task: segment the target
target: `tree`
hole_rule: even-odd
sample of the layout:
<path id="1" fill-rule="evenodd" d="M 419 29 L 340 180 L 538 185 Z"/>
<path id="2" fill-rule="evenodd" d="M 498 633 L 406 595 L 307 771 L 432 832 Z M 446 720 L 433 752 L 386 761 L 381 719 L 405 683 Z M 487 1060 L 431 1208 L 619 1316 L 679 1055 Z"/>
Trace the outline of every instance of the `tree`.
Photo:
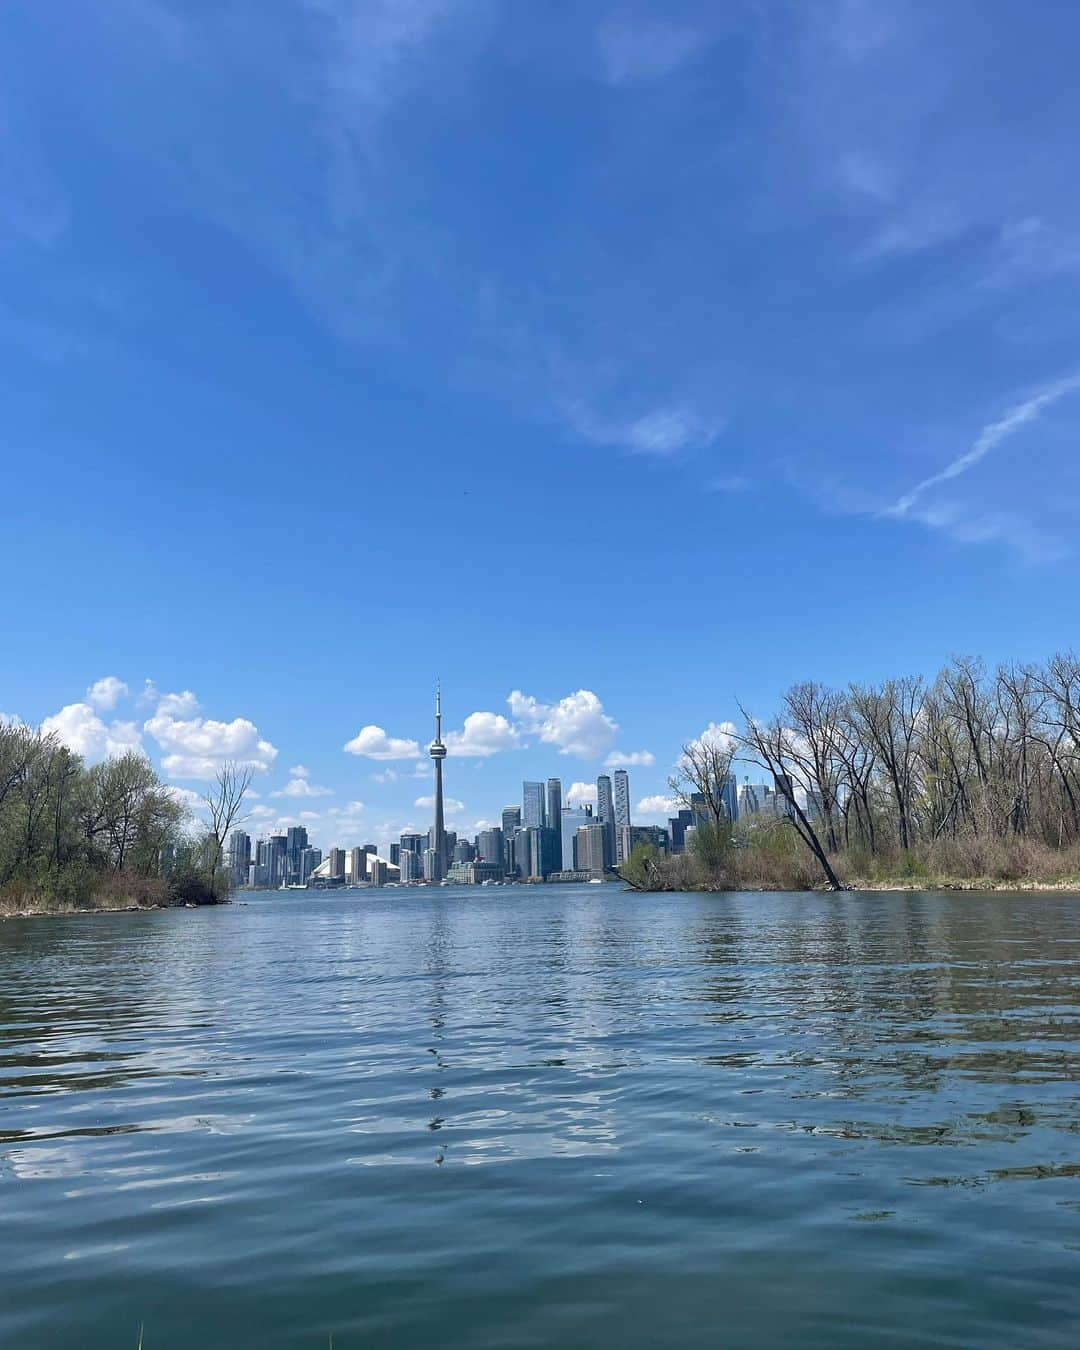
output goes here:
<path id="1" fill-rule="evenodd" d="M 727 803 L 733 784 L 731 769 L 737 743 L 729 723 L 719 727 L 713 724 L 699 739 L 687 742 L 682 748 L 675 772 L 668 780 L 669 788 L 680 803 L 689 810 L 703 805 L 713 825 L 718 826 L 725 820 L 731 823 Z"/>
<path id="2" fill-rule="evenodd" d="M 207 842 L 211 889 L 217 894 L 218 878 L 224 853 L 225 842 L 231 830 L 243 820 L 242 807 L 253 777 L 253 769 L 227 760 L 217 771 L 213 788 L 206 793 L 204 799 L 210 819 Z"/>
<path id="3" fill-rule="evenodd" d="M 840 891 L 842 886 L 831 864 L 826 850 L 807 813 L 798 802 L 795 790 L 795 775 L 799 768 L 800 753 L 795 747 L 795 736 L 778 718 L 767 725 L 758 724 L 739 704 L 746 730 L 738 738 L 757 764 L 772 775 L 778 794 L 784 799 L 786 819 L 812 853 L 820 866 L 830 889 Z"/>

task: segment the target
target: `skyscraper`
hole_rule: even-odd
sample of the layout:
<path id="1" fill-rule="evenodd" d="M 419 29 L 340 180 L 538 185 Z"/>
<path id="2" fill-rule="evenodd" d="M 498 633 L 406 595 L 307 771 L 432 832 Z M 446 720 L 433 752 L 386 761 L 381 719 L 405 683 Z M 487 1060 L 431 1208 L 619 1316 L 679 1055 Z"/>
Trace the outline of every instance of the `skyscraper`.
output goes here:
<path id="1" fill-rule="evenodd" d="M 502 813 L 503 865 L 505 874 L 511 877 L 515 874 L 514 851 L 514 838 L 521 825 L 521 808 L 516 805 L 504 806 Z"/>
<path id="2" fill-rule="evenodd" d="M 525 828 L 541 828 L 546 824 L 545 815 L 545 791 L 543 782 L 532 782 L 526 781 L 523 785 L 523 804 L 522 823 Z"/>
<path id="3" fill-rule="evenodd" d="M 435 777 L 435 810 L 432 843 L 435 859 L 431 880 L 441 880 L 446 873 L 446 846 L 444 820 L 443 781 L 442 765 L 448 751 L 441 739 L 441 688 L 437 686 L 435 716 L 435 737 L 429 748 L 430 755 L 434 763 Z"/>
<path id="4" fill-rule="evenodd" d="M 577 830 L 593 821 L 592 808 L 590 804 L 583 804 L 578 806 L 567 806 L 563 808 L 561 816 L 561 843 L 562 869 L 569 870 L 580 868 L 576 853 Z"/>
<path id="5" fill-rule="evenodd" d="M 271 887 L 279 887 L 286 878 L 286 861 L 287 855 L 285 835 L 272 835 L 266 842 L 267 848 L 266 859 L 267 873 L 266 884 Z"/>
<path id="6" fill-rule="evenodd" d="M 737 781 L 734 773 L 729 772 L 724 778 L 721 789 L 721 794 L 724 807 L 728 820 L 733 824 L 737 821 L 739 812 L 738 803 L 738 792 Z"/>
<path id="7" fill-rule="evenodd" d="M 233 885 L 244 885 L 248 879 L 248 871 L 251 861 L 252 846 L 251 836 L 241 829 L 234 829 L 229 837 L 228 863 Z"/>
<path id="8" fill-rule="evenodd" d="M 589 872 L 592 877 L 603 877 L 610 864 L 610 854 L 608 850 L 608 836 L 604 826 L 598 821 L 578 828 L 576 841 L 577 869 Z"/>
<path id="9" fill-rule="evenodd" d="M 562 837 L 561 826 L 562 804 L 562 787 L 560 778 L 549 778 L 547 782 L 547 827 L 554 832 L 555 865 L 551 870 L 560 870 L 564 865 L 562 861 Z"/>
<path id="10" fill-rule="evenodd" d="M 604 774 L 597 778 L 597 821 L 604 827 L 606 838 L 607 859 L 609 864 L 615 855 L 615 820 L 611 777 Z"/>
<path id="11" fill-rule="evenodd" d="M 477 850 L 480 860 L 498 866 L 500 876 L 504 868 L 504 854 L 503 831 L 498 827 L 493 827 L 479 832 L 477 843 Z"/>
<path id="12" fill-rule="evenodd" d="M 631 848 L 631 826 L 629 781 L 626 769 L 621 768 L 614 771 L 614 815 L 615 837 L 615 864 L 620 865 L 629 859 Z"/>
<path id="13" fill-rule="evenodd" d="M 307 828 L 302 826 L 294 826 L 288 828 L 286 836 L 286 876 L 289 881 L 299 881 L 300 861 L 300 854 L 309 844 Z"/>

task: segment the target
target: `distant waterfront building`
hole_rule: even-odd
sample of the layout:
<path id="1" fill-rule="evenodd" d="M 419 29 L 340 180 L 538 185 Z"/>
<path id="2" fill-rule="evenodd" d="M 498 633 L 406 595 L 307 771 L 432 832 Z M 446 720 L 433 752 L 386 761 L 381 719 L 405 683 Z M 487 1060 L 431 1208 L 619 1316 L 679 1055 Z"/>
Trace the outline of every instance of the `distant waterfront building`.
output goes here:
<path id="1" fill-rule="evenodd" d="M 287 856 L 287 841 L 285 835 L 272 835 L 266 842 L 266 884 L 271 887 L 279 887 L 286 880 Z"/>
<path id="2" fill-rule="evenodd" d="M 545 789 L 543 783 L 526 781 L 523 785 L 523 800 L 522 823 L 525 828 L 540 828 L 546 824 L 545 813 Z"/>
<path id="3" fill-rule="evenodd" d="M 429 847 L 424 850 L 423 857 L 423 880 L 430 882 L 439 882 L 442 878 L 442 871 L 441 860 L 434 848 Z"/>
<path id="4" fill-rule="evenodd" d="M 597 778 L 597 810 L 596 814 L 599 822 L 607 832 L 607 856 L 610 864 L 615 855 L 615 821 L 612 782 L 610 776 L 603 774 Z"/>
<path id="5" fill-rule="evenodd" d="M 631 817 L 629 779 L 627 769 L 620 768 L 615 770 L 613 777 L 614 788 L 613 797 L 615 841 L 615 864 L 620 865 L 628 859 L 631 851 Z"/>
<path id="6" fill-rule="evenodd" d="M 232 885 L 243 885 L 247 883 L 252 856 L 252 839 L 244 830 L 237 829 L 230 832 L 228 848 L 228 867 Z"/>
<path id="7" fill-rule="evenodd" d="M 738 800 L 738 807 L 740 816 L 760 814 L 771 814 L 775 806 L 775 792 L 765 784 L 752 784 L 748 781 L 739 789 Z"/>
<path id="8" fill-rule="evenodd" d="M 286 838 L 286 879 L 291 882 L 299 881 L 300 865 L 300 855 L 309 843 L 307 827 L 299 826 L 288 827 Z"/>
<path id="9" fill-rule="evenodd" d="M 392 866 L 399 866 L 401 849 L 399 843 L 391 843 L 389 846 L 389 860 Z"/>
<path id="10" fill-rule="evenodd" d="M 546 827 L 524 827 L 516 837 L 516 842 L 518 874 L 524 879 L 546 878 L 551 872 L 560 870 L 557 864 L 558 846 L 556 832 Z"/>
<path id="11" fill-rule="evenodd" d="M 563 871 L 570 871 L 579 867 L 576 857 L 576 844 L 577 832 L 581 827 L 594 822 L 591 804 L 586 803 L 579 806 L 563 808 L 561 826 L 561 865 Z"/>
<path id="12" fill-rule="evenodd" d="M 562 804 L 562 784 L 559 778 L 554 777 L 547 780 L 547 801 L 546 826 L 554 832 L 556 855 L 555 866 L 552 870 L 558 870 L 562 868 L 562 839 L 561 826 Z"/>
<path id="13" fill-rule="evenodd" d="M 777 798 L 776 807 L 776 815 L 781 816 L 794 816 L 795 812 L 793 803 L 795 795 L 795 785 L 790 775 L 784 774 L 774 775 L 775 790 Z"/>
<path id="14" fill-rule="evenodd" d="M 399 855 L 399 864 L 400 880 L 405 883 L 423 880 L 423 862 L 420 854 L 410 850 L 402 850 Z"/>
<path id="15" fill-rule="evenodd" d="M 349 850 L 347 873 L 354 886 L 368 879 L 367 868 L 367 854 L 363 848 L 355 847 Z"/>
<path id="16" fill-rule="evenodd" d="M 487 880 L 500 880 L 502 873 L 501 865 L 489 863 L 481 860 L 471 861 L 459 861 L 452 864 L 449 870 L 447 879 L 453 883 L 465 885 L 478 885 Z"/>
<path id="17" fill-rule="evenodd" d="M 721 790 L 721 797 L 728 820 L 733 824 L 737 822 L 739 813 L 738 806 L 738 796 L 737 781 L 733 772 L 725 775 Z"/>
<path id="18" fill-rule="evenodd" d="M 376 855 L 372 855 L 369 864 L 369 880 L 371 885 L 375 887 L 381 887 L 385 885 L 388 878 L 388 867 L 387 862 Z"/>
<path id="19" fill-rule="evenodd" d="M 661 853 L 667 853 L 670 849 L 670 840 L 668 831 L 662 827 L 653 825 L 639 825 L 630 827 L 630 837 L 631 851 L 639 844 L 648 844 Z"/>
<path id="20" fill-rule="evenodd" d="M 407 832 L 400 835 L 399 849 L 401 853 L 412 852 L 422 859 L 423 850 L 426 846 L 425 836 L 418 833 Z"/>
<path id="21" fill-rule="evenodd" d="M 514 837 L 516 832 L 521 826 L 521 808 L 515 804 L 503 808 L 501 819 L 502 823 L 503 847 L 503 866 L 505 875 L 511 877 L 515 875 L 514 854 Z"/>
<path id="22" fill-rule="evenodd" d="M 467 840 L 458 840 L 455 844 L 453 852 L 453 861 L 466 863 L 474 861 L 476 854 L 476 850 L 473 844 Z"/>
<path id="23" fill-rule="evenodd" d="M 693 825 L 693 814 L 688 808 L 680 808 L 675 816 L 670 818 L 668 823 L 670 839 L 670 846 L 673 854 L 683 853 L 685 846 L 685 831 Z"/>
<path id="24" fill-rule="evenodd" d="M 344 881 L 346 876 L 346 854 L 344 849 L 335 847 L 330 849 L 328 857 L 328 879 Z"/>
<path id="25" fill-rule="evenodd" d="M 576 840 L 576 869 L 588 873 L 590 877 L 603 877 L 611 865 L 611 856 L 609 846 L 609 836 L 607 827 L 599 821 L 578 828 Z"/>
<path id="26" fill-rule="evenodd" d="M 479 833 L 477 840 L 477 855 L 479 860 L 496 865 L 501 877 L 505 864 L 503 831 L 498 827 L 492 827 Z"/>
<path id="27" fill-rule="evenodd" d="M 322 862 L 322 853 L 320 849 L 308 846 L 300 852 L 300 867 L 298 879 L 301 883 L 307 883 L 312 875 Z"/>

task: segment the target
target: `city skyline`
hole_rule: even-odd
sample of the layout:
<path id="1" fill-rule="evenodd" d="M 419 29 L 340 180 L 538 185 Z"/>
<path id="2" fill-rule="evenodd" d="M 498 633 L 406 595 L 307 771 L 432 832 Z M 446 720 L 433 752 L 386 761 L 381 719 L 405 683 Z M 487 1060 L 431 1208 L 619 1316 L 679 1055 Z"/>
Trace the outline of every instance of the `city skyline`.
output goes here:
<path id="1" fill-rule="evenodd" d="M 89 757 L 140 745 L 182 793 L 197 793 L 226 754 L 255 763 L 262 807 L 311 811 L 310 828 L 332 843 L 334 812 L 365 802 L 358 828 L 426 821 L 432 673 L 454 694 L 444 729 L 450 765 L 472 746 L 477 766 L 453 778 L 470 825 L 496 816 L 523 777 L 592 783 L 611 752 L 633 756 L 635 800 L 658 796 L 682 741 L 746 708 L 766 712 L 800 678 L 838 685 L 935 670 L 953 653 L 1036 661 L 1068 642 L 1079 506 L 1080 334 L 1076 333 L 1080 199 L 1066 165 L 1080 92 L 1068 59 L 1080 19 L 1065 7 L 1045 26 L 1005 4 L 660 4 L 498 8 L 467 0 L 403 5 L 285 4 L 262 13 L 153 0 L 102 5 L 0 7 L 6 163 L 0 221 L 7 476 L 0 539 L 8 575 L 0 713 L 54 726 Z"/>

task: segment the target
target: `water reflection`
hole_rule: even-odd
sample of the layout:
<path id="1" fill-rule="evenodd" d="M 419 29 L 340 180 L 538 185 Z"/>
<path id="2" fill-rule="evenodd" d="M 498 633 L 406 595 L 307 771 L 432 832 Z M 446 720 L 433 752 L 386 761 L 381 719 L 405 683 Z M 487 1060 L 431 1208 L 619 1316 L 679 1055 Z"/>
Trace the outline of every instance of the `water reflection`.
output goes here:
<path id="1" fill-rule="evenodd" d="M 337 1270 L 348 1287 L 401 1278 L 421 1245 L 434 1271 L 451 1265 L 465 1282 L 516 1278 L 519 1297 L 539 1266 L 555 1275 L 586 1232 L 594 1270 L 612 1272 L 650 1252 L 652 1279 L 676 1280 L 688 1249 L 770 1252 L 782 1233 L 803 1251 L 844 1253 L 868 1285 L 885 1276 L 850 1232 L 904 1231 L 912 1224 L 948 1252 L 954 1223 L 988 1271 L 996 1258 L 953 1195 L 984 1206 L 987 1229 L 1020 1228 L 1042 1253 L 1044 1282 L 1073 1248 L 1072 1215 L 1080 1169 L 1077 1045 L 1080 1040 L 1080 901 L 1064 896 L 623 896 L 604 887 L 495 894 L 257 900 L 219 912 L 9 922 L 0 927 L 0 1176 L 14 1205 L 0 1255 L 24 1271 L 4 1331 L 25 1333 L 49 1298 L 86 1299 L 104 1328 L 120 1275 L 116 1252 L 135 1235 L 165 1296 L 178 1278 L 215 1282 L 215 1265 L 241 1251 L 280 1282 Z M 100 1292 L 27 1271 L 25 1253 L 61 1247 Z M 227 1276 L 235 1298 L 256 1298 L 254 1276 L 246 1267 Z M 504 1263 L 530 1233 L 529 1260 L 512 1277 Z M 381 1324 L 392 1339 L 403 1313 L 388 1308 Z"/>

